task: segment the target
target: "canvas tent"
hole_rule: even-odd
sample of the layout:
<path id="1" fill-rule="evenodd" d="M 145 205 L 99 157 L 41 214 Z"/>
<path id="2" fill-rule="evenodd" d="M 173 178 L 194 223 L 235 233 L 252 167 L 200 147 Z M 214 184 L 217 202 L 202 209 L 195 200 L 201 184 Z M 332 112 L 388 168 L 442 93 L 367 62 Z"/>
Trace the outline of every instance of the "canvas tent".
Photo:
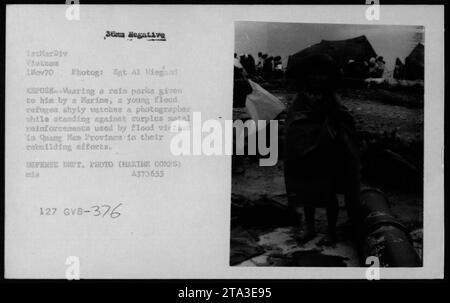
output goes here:
<path id="1" fill-rule="evenodd" d="M 300 51 L 289 57 L 286 72 L 287 77 L 296 77 L 301 71 L 301 67 L 302 61 L 310 56 L 320 54 L 327 54 L 333 58 L 344 73 L 344 76 L 349 77 L 366 78 L 368 71 L 364 62 L 369 61 L 372 57 L 376 58 L 377 55 L 366 36 L 362 35 L 351 39 L 331 41 L 329 40 L 323 40 L 320 42 Z"/>
<path id="2" fill-rule="evenodd" d="M 405 59 L 404 70 L 403 74 L 405 79 L 413 80 L 424 79 L 424 46 L 422 43 L 418 43 L 416 47 L 412 51 Z"/>

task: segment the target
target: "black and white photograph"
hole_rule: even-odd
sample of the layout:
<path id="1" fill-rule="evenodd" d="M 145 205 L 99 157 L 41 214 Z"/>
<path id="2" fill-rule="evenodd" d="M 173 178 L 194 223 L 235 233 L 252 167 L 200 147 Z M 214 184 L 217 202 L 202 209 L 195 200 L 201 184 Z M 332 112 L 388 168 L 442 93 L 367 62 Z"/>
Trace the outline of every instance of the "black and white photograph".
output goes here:
<path id="1" fill-rule="evenodd" d="M 383 3 L 333 4 L 168 4 L 92 4 L 70 2 L 54 4 L 9 3 L 5 6 L 4 107 L 4 279 L 9 283 L 25 280 L 61 280 L 65 281 L 126 280 L 176 281 L 176 286 L 166 295 L 179 301 L 207 302 L 253 300 L 277 302 L 282 291 L 268 283 L 291 284 L 293 292 L 302 292 L 297 283 L 336 281 L 337 288 L 350 280 L 360 282 L 401 280 L 444 279 L 445 266 L 446 212 L 444 194 L 445 51 L 444 5 L 388 5 Z M 211 285 L 196 284 L 214 280 Z"/>
<path id="2" fill-rule="evenodd" d="M 278 123 L 277 136 L 270 136 L 270 144 L 278 144 L 278 161 L 272 166 L 260 166 L 261 154 L 248 152 L 241 155 L 233 155 L 232 174 L 230 266 L 350 267 L 366 266 L 373 261 L 383 267 L 422 267 L 423 234 L 424 64 L 426 42 L 423 26 L 296 23 L 235 21 L 233 120 L 271 120 Z"/>

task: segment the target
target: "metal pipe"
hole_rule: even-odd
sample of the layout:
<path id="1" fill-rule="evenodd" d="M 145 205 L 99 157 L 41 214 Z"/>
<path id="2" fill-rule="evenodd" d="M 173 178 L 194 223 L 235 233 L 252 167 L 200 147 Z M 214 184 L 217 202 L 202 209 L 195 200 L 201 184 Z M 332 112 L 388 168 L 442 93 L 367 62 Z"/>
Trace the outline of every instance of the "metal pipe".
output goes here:
<path id="1" fill-rule="evenodd" d="M 364 261 L 370 256 L 378 257 L 381 267 L 418 267 L 422 266 L 422 262 L 414 248 L 408 231 L 392 214 L 390 209 L 388 200 L 383 193 L 379 190 L 371 188 L 366 188 L 361 191 L 361 202 L 360 215 L 363 233 L 362 250 Z"/>

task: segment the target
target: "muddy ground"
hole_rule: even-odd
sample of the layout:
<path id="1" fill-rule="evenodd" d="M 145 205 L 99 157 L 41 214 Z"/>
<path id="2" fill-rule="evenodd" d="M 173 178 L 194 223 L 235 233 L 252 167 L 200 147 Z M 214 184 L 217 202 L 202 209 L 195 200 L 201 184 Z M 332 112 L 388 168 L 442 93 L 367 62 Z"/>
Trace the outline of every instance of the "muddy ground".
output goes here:
<path id="1" fill-rule="evenodd" d="M 316 211 L 316 225 L 319 237 L 309 242 L 301 244 L 296 239 L 302 228 L 302 214 L 300 209 L 297 216 L 286 210 L 287 202 L 283 171 L 282 149 L 278 164 L 271 167 L 259 167 L 257 157 L 243 157 L 239 165 L 245 170 L 233 173 L 232 184 L 232 240 L 231 247 L 235 254 L 231 261 L 231 265 L 250 266 L 357 266 L 361 265 L 354 242 L 348 235 L 347 215 L 345 211 L 343 197 L 339 195 L 340 208 L 338 224 L 339 241 L 333 246 L 323 246 L 317 245 L 326 230 L 326 216 L 324 208 Z M 423 199 L 422 195 L 423 139 L 423 90 L 415 88 L 390 90 L 385 88 L 345 88 L 338 91 L 342 103 L 350 109 L 356 122 L 359 137 L 362 160 L 362 185 L 381 189 L 388 197 L 393 214 L 408 228 L 418 254 L 422 256 L 422 231 Z M 268 89 L 288 107 L 294 101 L 295 93 L 279 88 Z M 280 127 L 279 134 L 279 146 L 282 146 L 285 112 L 278 117 Z M 235 109 L 234 118 L 247 119 L 245 110 Z"/>

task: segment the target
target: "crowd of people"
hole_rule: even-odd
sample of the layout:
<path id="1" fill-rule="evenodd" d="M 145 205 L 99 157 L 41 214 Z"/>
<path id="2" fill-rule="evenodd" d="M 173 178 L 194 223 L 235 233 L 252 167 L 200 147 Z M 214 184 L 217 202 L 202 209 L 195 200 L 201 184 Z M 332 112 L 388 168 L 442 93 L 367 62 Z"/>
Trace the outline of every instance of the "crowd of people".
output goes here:
<path id="1" fill-rule="evenodd" d="M 369 60 L 368 64 L 369 70 L 369 76 L 372 78 L 380 78 L 383 76 L 385 69 L 385 62 L 382 56 L 378 56 L 377 58 L 373 57 Z"/>
<path id="2" fill-rule="evenodd" d="M 346 65 L 343 68 L 343 75 L 350 78 L 363 78 L 361 79 L 370 78 L 382 78 L 385 73 L 385 62 L 382 56 L 375 57 L 371 57 L 368 61 L 358 61 L 351 59 L 348 60 Z"/>
<path id="3" fill-rule="evenodd" d="M 284 78 L 285 72 L 281 56 L 271 56 L 265 53 L 258 52 L 256 60 L 251 54 L 242 54 L 240 55 L 234 54 L 234 64 L 235 68 L 240 69 L 244 74 L 247 77 L 255 79 L 259 82 L 264 81 L 279 80 Z M 342 67 L 343 74 L 348 77 L 365 78 L 382 78 L 385 73 L 385 62 L 382 56 L 373 57 L 366 61 L 360 62 L 350 59 L 348 60 L 346 65 Z"/>
<path id="4" fill-rule="evenodd" d="M 252 54 L 243 54 L 239 56 L 235 53 L 234 56 L 235 63 L 235 67 L 243 69 L 248 76 L 253 77 L 261 77 L 265 80 L 270 80 L 279 79 L 283 78 L 284 70 L 281 56 L 270 56 L 261 52 L 258 52 L 256 61 Z"/>

